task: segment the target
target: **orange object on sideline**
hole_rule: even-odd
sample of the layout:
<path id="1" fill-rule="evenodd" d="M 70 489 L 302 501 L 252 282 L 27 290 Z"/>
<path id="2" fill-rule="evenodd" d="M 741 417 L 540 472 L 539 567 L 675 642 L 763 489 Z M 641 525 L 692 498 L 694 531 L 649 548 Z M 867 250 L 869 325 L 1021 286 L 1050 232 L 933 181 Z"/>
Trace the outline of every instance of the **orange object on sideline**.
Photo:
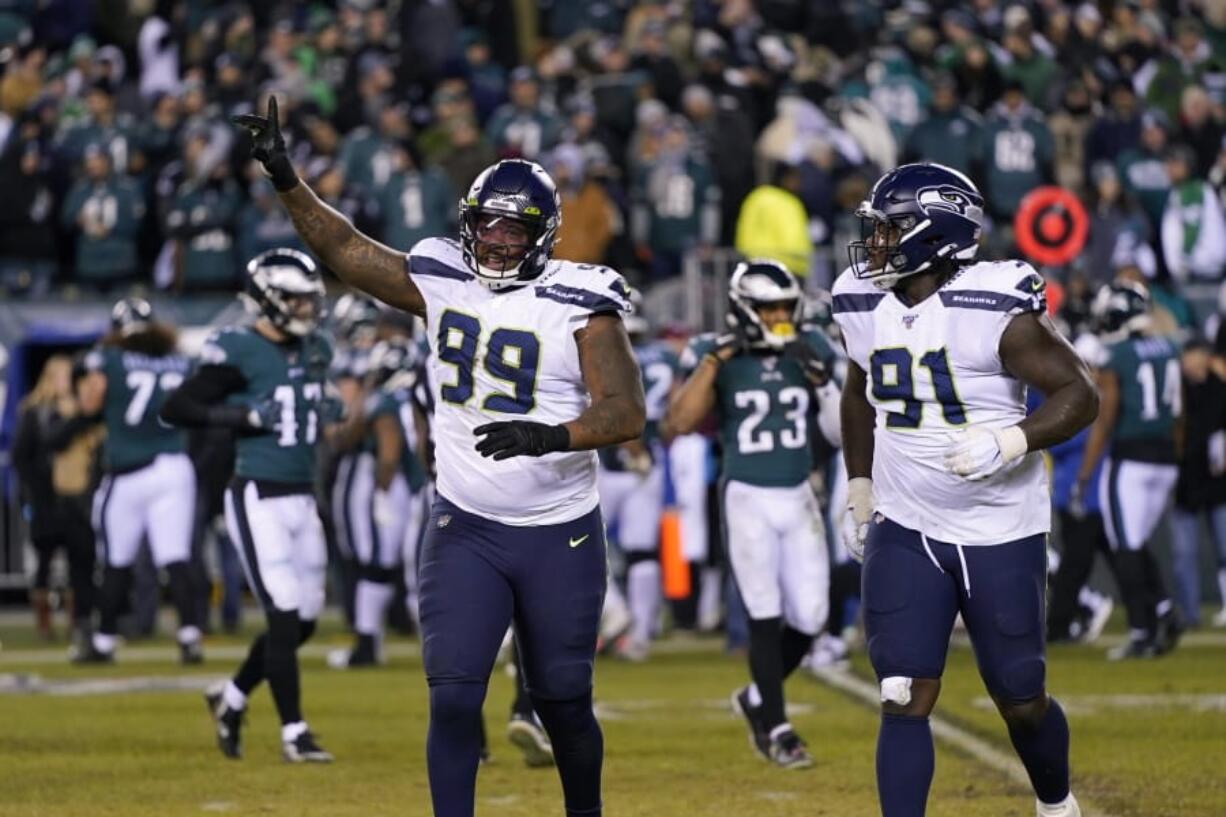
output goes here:
<path id="1" fill-rule="evenodd" d="M 675 509 L 666 509 L 661 517 L 660 538 L 660 556 L 663 591 L 665 598 L 672 600 L 683 599 L 691 594 L 691 578 L 689 566 L 683 555 L 679 515 Z"/>

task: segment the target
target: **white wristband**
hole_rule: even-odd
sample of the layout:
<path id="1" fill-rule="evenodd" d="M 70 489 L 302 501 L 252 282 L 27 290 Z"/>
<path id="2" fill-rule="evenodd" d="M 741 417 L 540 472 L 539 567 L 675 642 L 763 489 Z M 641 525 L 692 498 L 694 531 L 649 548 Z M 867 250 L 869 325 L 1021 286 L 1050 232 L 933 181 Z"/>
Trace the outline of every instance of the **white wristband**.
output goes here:
<path id="1" fill-rule="evenodd" d="M 1015 425 L 1000 429 L 991 429 L 996 439 L 1004 463 L 1008 464 L 1025 455 L 1029 449 L 1029 443 L 1023 430 L 1019 426 Z"/>

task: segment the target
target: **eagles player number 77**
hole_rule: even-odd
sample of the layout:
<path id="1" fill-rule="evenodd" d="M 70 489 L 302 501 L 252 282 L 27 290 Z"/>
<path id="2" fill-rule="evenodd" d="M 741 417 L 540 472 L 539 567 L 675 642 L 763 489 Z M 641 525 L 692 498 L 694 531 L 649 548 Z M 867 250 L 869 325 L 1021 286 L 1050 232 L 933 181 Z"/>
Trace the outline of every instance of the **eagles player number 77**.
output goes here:
<path id="1" fill-rule="evenodd" d="M 429 237 L 405 254 L 367 237 L 299 180 L 287 156 L 274 96 L 265 116 L 239 116 L 234 121 L 252 134 L 252 154 L 266 169 L 301 238 L 325 265 L 353 287 L 426 320 L 435 402 L 437 491 L 420 556 L 420 610 L 424 663 L 430 690 L 431 723 L 427 740 L 428 771 L 435 815 L 472 816 L 480 745 L 482 702 L 502 637 L 513 620 L 529 691 L 554 748 L 568 814 L 600 815 L 603 737 L 591 709 L 593 659 L 606 580 L 605 544 L 596 488 L 596 449 L 638 438 L 645 425 L 644 399 L 638 370 L 621 318 L 630 308 L 627 285 L 613 270 L 550 260 L 560 224 L 560 202 L 553 181 L 538 164 L 519 160 L 500 161 L 480 174 L 459 205 L 460 240 Z"/>

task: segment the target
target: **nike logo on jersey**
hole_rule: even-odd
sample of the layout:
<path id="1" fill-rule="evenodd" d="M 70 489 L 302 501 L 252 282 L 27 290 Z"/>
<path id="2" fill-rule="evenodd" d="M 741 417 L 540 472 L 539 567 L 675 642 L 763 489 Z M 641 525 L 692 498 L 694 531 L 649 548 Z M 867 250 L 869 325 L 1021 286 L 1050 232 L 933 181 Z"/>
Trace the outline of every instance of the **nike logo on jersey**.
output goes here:
<path id="1" fill-rule="evenodd" d="M 576 548 L 589 538 L 590 538 L 590 533 L 578 538 L 573 537 L 569 539 L 569 546 L 572 548 Z"/>

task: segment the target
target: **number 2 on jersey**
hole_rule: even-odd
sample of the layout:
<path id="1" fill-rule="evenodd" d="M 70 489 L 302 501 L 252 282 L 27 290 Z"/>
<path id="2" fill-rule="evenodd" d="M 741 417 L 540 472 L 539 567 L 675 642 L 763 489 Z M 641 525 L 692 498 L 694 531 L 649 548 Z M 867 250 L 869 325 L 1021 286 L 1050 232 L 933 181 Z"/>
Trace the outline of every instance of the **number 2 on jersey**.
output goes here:
<path id="1" fill-rule="evenodd" d="M 484 368 L 495 379 L 510 384 L 513 393 L 495 392 L 484 397 L 482 408 L 512 414 L 529 414 L 535 406 L 535 385 L 540 356 L 539 341 L 533 333 L 521 330 L 500 328 L 489 334 L 484 355 Z M 474 316 L 447 309 L 440 318 L 438 332 L 438 359 L 456 368 L 456 381 L 441 385 L 440 396 L 449 403 L 466 404 L 474 395 L 476 357 L 482 334 L 480 320 Z"/>
<path id="2" fill-rule="evenodd" d="M 886 423 L 887 428 L 915 429 L 920 427 L 922 416 L 922 400 L 916 396 L 913 372 L 913 354 L 903 346 L 875 350 L 870 357 L 871 378 L 873 395 L 879 401 L 899 401 L 903 403 L 903 412 L 888 412 Z M 964 425 L 967 421 L 965 407 L 960 400 L 955 387 L 946 348 L 926 352 L 920 359 L 920 365 L 930 370 L 936 400 L 941 404 L 943 417 L 951 425 Z"/>

